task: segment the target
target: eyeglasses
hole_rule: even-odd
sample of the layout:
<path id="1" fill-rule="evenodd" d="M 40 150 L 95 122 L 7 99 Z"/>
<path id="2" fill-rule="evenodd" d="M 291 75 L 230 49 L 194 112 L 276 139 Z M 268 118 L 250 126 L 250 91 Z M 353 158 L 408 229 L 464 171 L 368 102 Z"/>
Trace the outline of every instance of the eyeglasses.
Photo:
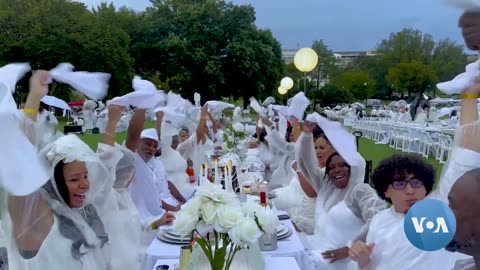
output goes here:
<path id="1" fill-rule="evenodd" d="M 396 190 L 402 190 L 406 189 L 408 183 L 413 188 L 419 188 L 425 185 L 422 180 L 414 179 L 413 179 L 409 181 L 402 180 L 404 181 L 393 181 L 392 183 L 392 187 Z"/>

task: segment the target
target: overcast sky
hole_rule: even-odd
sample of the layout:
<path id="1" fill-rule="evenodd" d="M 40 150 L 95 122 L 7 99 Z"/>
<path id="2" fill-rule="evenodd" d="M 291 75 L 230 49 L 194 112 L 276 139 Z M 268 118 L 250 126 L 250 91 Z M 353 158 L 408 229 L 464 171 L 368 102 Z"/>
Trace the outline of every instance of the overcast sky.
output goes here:
<path id="1" fill-rule="evenodd" d="M 258 27 L 271 29 L 274 35 L 281 43 L 283 48 L 289 48 L 293 49 L 303 47 L 310 46 L 313 40 L 322 39 L 333 51 L 369 50 L 374 48 L 376 44 L 386 37 L 392 32 L 396 32 L 407 27 L 419 29 L 424 32 L 432 34 L 435 39 L 450 38 L 464 44 L 456 22 L 462 12 L 445 4 L 446 0 L 232 0 L 237 4 L 250 4 L 255 7 Z M 81 0 L 88 5 L 96 5 L 104 1 L 113 2 L 117 6 L 127 6 L 139 11 L 143 10 L 151 4 L 148 0 Z"/>

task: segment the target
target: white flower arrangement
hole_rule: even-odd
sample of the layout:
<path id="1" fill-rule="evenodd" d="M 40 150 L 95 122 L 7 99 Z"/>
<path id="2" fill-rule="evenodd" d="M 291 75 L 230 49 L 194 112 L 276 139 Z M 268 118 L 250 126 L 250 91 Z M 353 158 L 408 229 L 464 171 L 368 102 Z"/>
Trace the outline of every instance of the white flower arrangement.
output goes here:
<path id="1" fill-rule="evenodd" d="M 190 199 L 181 209 L 176 215 L 176 219 L 173 225 L 175 231 L 183 236 L 191 235 L 193 232 L 197 232 L 199 236 L 194 237 L 195 242 L 199 244 L 212 266 L 214 270 L 220 265 L 225 268 L 219 269 L 228 269 L 237 251 L 247 247 L 251 244 L 255 243 L 263 234 L 272 234 L 280 224 L 279 220 L 275 212 L 271 209 L 252 202 L 241 203 L 234 194 L 223 190 L 220 186 L 207 182 L 199 187 L 194 198 Z M 213 234 L 215 239 L 214 248 L 211 243 L 207 236 L 209 233 Z"/>

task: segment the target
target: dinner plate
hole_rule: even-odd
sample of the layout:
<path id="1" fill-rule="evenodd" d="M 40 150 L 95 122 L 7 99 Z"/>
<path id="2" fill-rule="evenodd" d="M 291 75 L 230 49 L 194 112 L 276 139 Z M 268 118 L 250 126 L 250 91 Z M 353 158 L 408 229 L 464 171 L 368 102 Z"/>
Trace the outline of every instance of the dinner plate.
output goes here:
<path id="1" fill-rule="evenodd" d="M 188 236 L 184 236 L 182 237 L 179 233 L 172 231 L 166 231 L 168 232 L 164 232 L 164 235 L 169 238 L 171 239 L 178 240 L 189 240 L 190 237 Z"/>
<path id="2" fill-rule="evenodd" d="M 291 231 L 288 227 L 287 230 L 288 228 L 288 232 L 284 234 L 279 236 L 277 233 L 277 240 L 282 240 L 287 238 L 291 236 L 292 234 L 292 229 Z"/>
<path id="3" fill-rule="evenodd" d="M 189 240 L 187 238 L 186 240 L 180 239 L 173 239 L 165 235 L 165 233 L 161 231 L 160 230 L 157 234 L 157 238 L 162 241 L 170 244 L 181 245 L 189 244 Z"/>

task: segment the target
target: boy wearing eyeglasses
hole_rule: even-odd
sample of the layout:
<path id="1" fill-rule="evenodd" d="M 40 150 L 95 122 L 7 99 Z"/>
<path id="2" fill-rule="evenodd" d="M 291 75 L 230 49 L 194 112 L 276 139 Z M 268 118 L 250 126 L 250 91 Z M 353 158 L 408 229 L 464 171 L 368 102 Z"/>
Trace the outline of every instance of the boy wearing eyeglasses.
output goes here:
<path id="1" fill-rule="evenodd" d="M 461 258 L 460 253 L 450 253 L 443 249 L 431 252 L 419 250 L 408 241 L 404 231 L 404 225 L 405 215 L 412 205 L 419 201 L 427 198 L 436 199 L 448 203 L 448 195 L 456 181 L 467 172 L 480 167 L 480 141 L 478 137 L 480 133 L 480 126 L 478 120 L 477 100 L 480 96 L 480 81 L 477 79 L 477 84 L 461 94 L 461 126 L 457 129 L 451 155 L 445 167 L 437 187 L 433 191 L 435 173 L 431 165 L 414 156 L 400 155 L 393 156 L 381 162 L 372 175 L 372 182 L 379 196 L 393 205 L 389 208 L 376 214 L 371 221 L 366 242 L 355 242 L 349 250 L 349 257 L 357 263 L 360 269 L 387 269 L 391 270 L 430 269 L 453 269 L 457 259 Z M 460 235 L 460 230 L 466 229 L 459 226 L 456 235 Z"/>

